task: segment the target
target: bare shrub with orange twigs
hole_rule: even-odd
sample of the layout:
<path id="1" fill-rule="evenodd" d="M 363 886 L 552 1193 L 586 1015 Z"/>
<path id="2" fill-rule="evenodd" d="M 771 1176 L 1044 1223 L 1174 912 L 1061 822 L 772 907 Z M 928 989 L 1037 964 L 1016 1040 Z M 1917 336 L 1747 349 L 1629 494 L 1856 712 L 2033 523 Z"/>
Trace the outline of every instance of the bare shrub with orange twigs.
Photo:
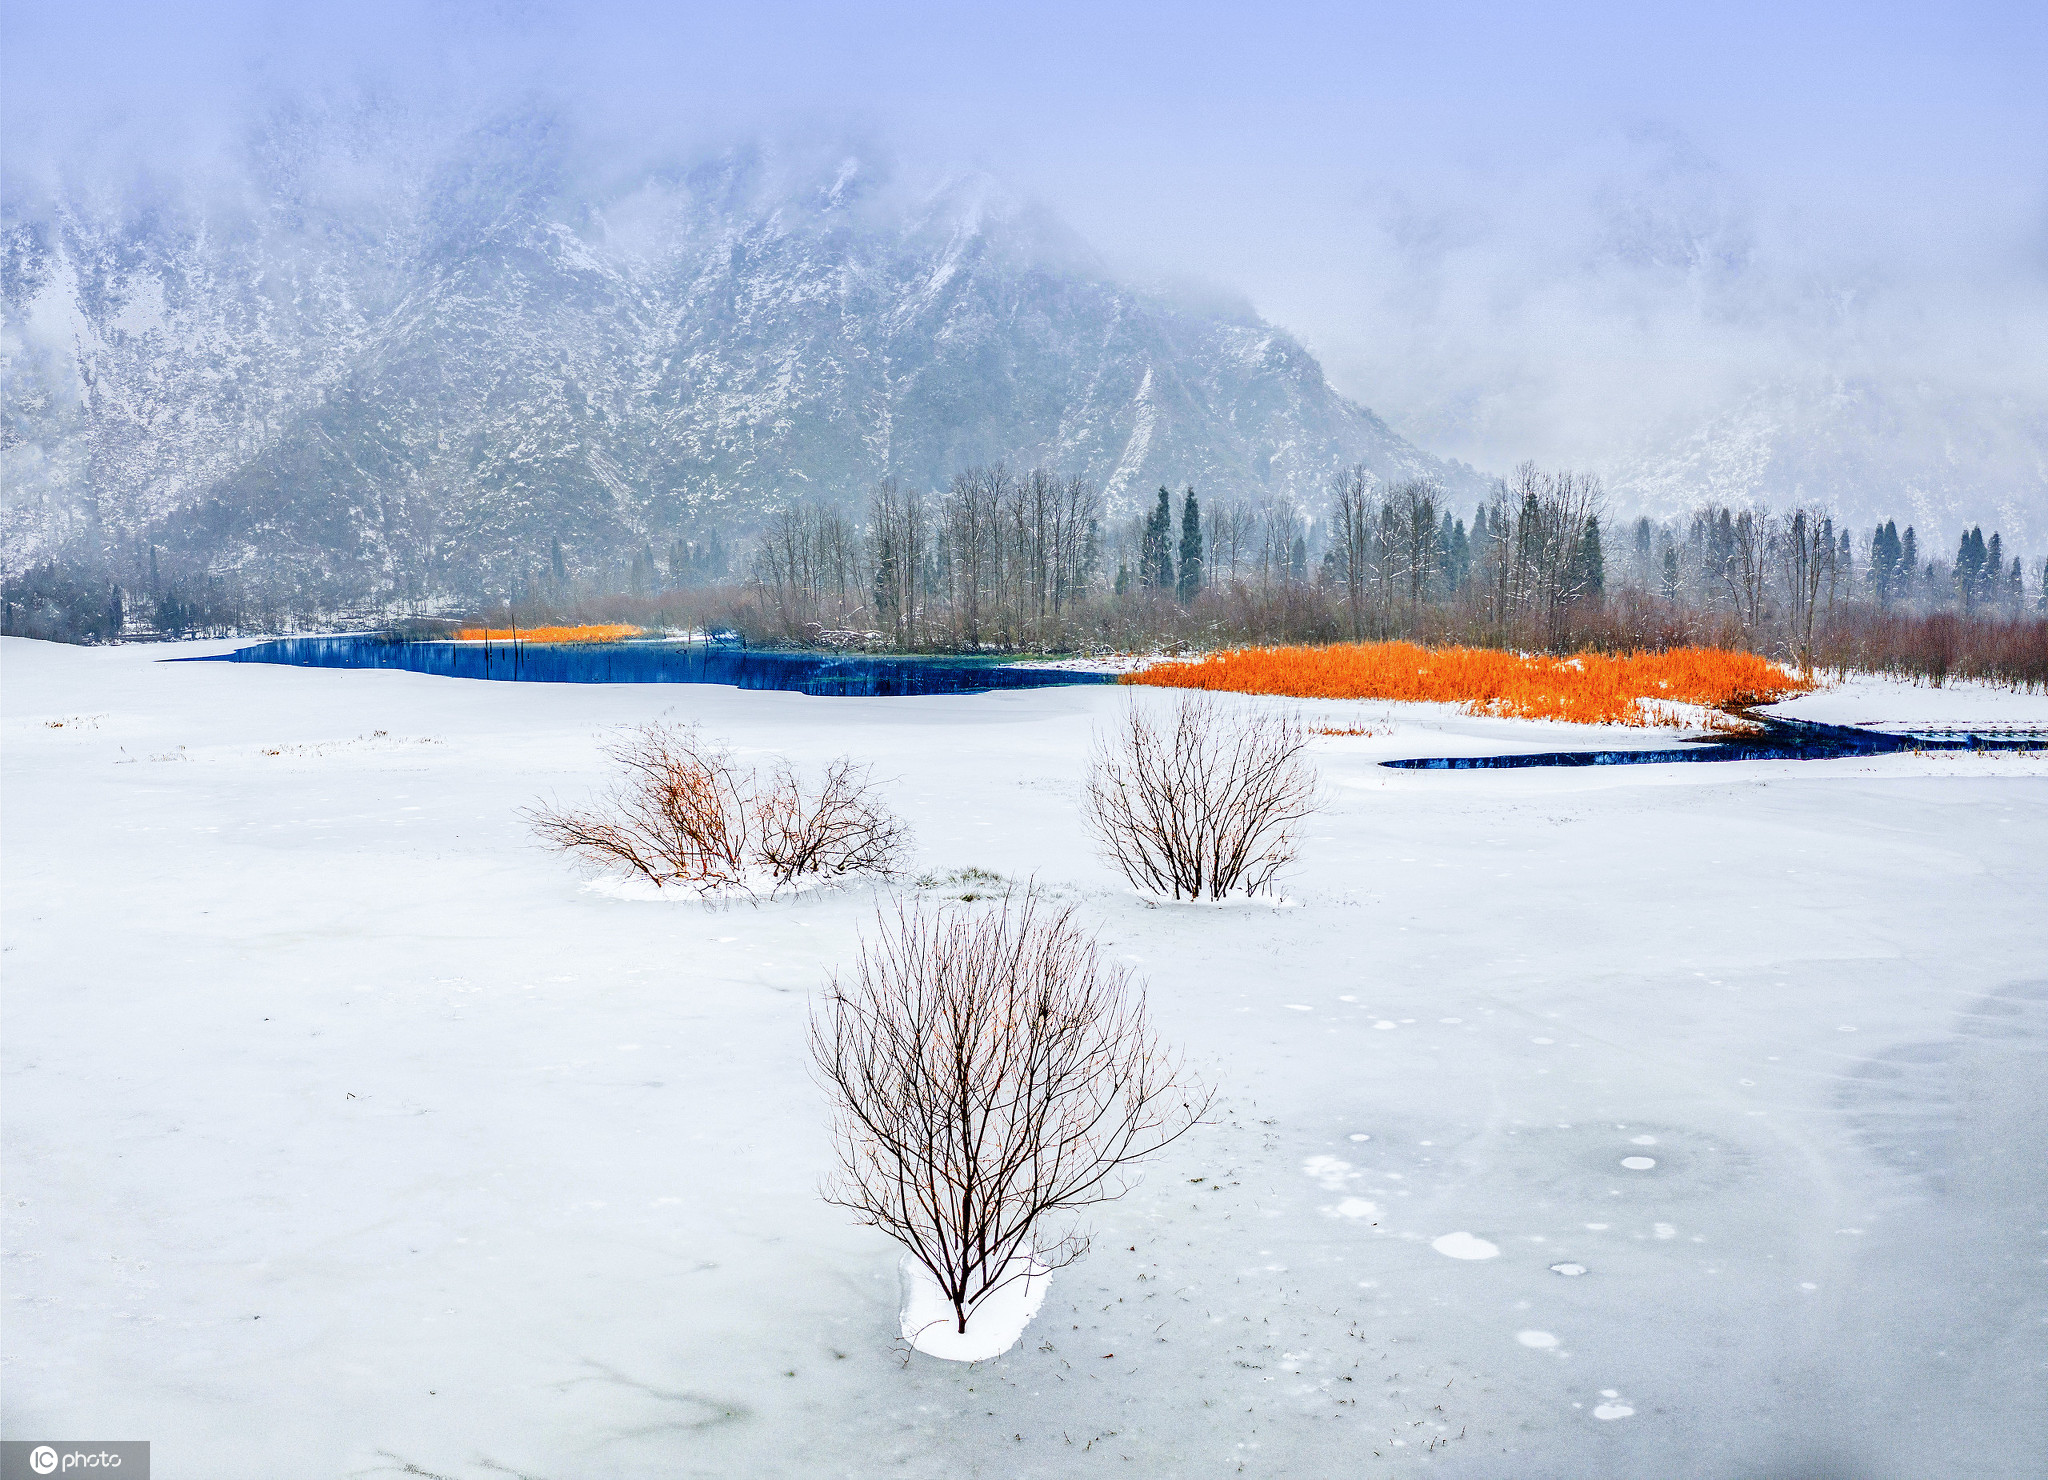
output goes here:
<path id="1" fill-rule="evenodd" d="M 1727 709 L 1779 699 L 1814 686 L 1755 654 L 1708 648 L 1687 648 L 1617 657 L 1588 653 L 1557 657 L 1461 647 L 1427 648 L 1400 642 L 1242 649 L 1188 662 L 1160 664 L 1124 677 L 1125 683 L 1325 699 L 1378 699 L 1462 704 L 1470 713 L 1590 724 L 1663 725 L 1673 720 L 1657 706 L 1675 703 Z"/>
<path id="2" fill-rule="evenodd" d="M 529 809 L 527 818 L 545 844 L 594 864 L 639 875 L 660 888 L 680 886 L 703 894 L 777 892 L 808 880 L 892 873 L 909 842 L 909 830 L 879 799 L 865 769 L 842 756 L 812 786 L 786 761 L 765 772 L 739 764 L 727 748 L 706 741 L 694 727 L 649 724 L 631 729 L 604 750 L 624 774 L 593 806 L 578 810 L 547 804 Z"/>
<path id="3" fill-rule="evenodd" d="M 1269 891 L 1276 873 L 1296 856 L 1296 828 L 1319 804 L 1316 774 L 1306 755 L 1308 733 L 1298 719 L 1287 714 L 1227 709 L 1215 699 L 1184 695 L 1165 716 L 1131 703 L 1114 730 L 1098 736 L 1084 788 L 1084 817 L 1105 855 L 1137 889 L 1170 899 L 1221 900 L 1237 892 L 1252 897 Z"/>

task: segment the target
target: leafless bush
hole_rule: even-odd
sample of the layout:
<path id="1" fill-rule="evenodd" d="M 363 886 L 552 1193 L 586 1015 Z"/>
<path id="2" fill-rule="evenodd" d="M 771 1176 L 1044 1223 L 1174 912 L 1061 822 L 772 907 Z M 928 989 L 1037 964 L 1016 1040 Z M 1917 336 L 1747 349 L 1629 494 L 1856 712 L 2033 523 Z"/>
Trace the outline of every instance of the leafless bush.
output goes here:
<path id="1" fill-rule="evenodd" d="M 593 806 L 582 811 L 542 804 L 526 814 L 544 843 L 600 866 L 625 868 L 662 887 L 683 886 L 705 894 L 728 889 L 750 892 L 764 882 L 772 893 L 806 878 L 890 873 L 909 842 L 908 829 L 877 799 L 865 769 L 844 758 L 831 763 L 815 789 L 807 788 L 800 773 L 785 761 L 766 773 L 738 763 L 727 748 L 706 741 L 693 727 L 650 724 L 630 729 L 603 751 L 624 773 Z"/>
<path id="2" fill-rule="evenodd" d="M 951 1301 L 960 1333 L 983 1299 L 1034 1270 L 1064 1266 L 1086 1253 L 1087 1237 L 1070 1227 L 1053 1236 L 1045 1219 L 1119 1197 L 1133 1184 L 1135 1163 L 1176 1139 L 1204 1116 L 1212 1097 L 1161 1047 L 1148 1021 L 1143 990 L 1123 967 L 1103 961 L 1094 940 L 1075 924 L 1072 907 L 1048 908 L 1028 890 L 988 912 L 901 906 L 864 942 L 852 981 L 835 978 L 810 1020 L 810 1045 L 817 1069 L 835 1104 L 835 1139 L 841 1168 L 824 1195 L 900 1241 Z"/>
<path id="3" fill-rule="evenodd" d="M 1235 891 L 1259 894 L 1295 853 L 1293 827 L 1317 807 L 1315 773 L 1305 754 L 1309 736 L 1300 719 L 1280 712 L 1231 709 L 1207 695 L 1181 698 L 1164 720 L 1154 710 L 1134 700 L 1113 733 L 1098 738 L 1086 785 L 1084 815 L 1108 858 L 1141 890 L 1178 899 L 1221 899 Z"/>
<path id="4" fill-rule="evenodd" d="M 759 833 L 758 858 L 778 889 L 808 875 L 890 874 L 908 842 L 908 829 L 875 798 L 865 769 L 842 757 L 828 767 L 814 792 L 806 788 L 798 771 L 784 762 L 760 792 L 754 811 Z"/>

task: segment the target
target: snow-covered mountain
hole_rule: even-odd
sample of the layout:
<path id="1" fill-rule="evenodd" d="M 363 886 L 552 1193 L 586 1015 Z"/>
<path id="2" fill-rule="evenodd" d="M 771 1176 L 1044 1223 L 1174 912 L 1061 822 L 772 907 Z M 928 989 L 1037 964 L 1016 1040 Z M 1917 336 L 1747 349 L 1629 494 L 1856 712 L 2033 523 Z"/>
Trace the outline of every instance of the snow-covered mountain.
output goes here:
<path id="1" fill-rule="evenodd" d="M 1302 345 L 1243 306 L 1191 303 L 1115 280 L 1060 224 L 976 177 L 914 192 L 854 153 L 794 159 L 754 149 L 685 169 L 598 180 L 554 119 L 534 112 L 471 133 L 433 159 L 347 148 L 273 129 L 233 189 L 117 198 L 55 190 L 6 222 L 6 562 L 11 569 L 52 554 L 133 551 L 138 541 L 276 592 L 344 596 L 391 588 L 488 589 L 544 566 L 557 539 L 577 567 L 714 531 L 730 535 L 795 496 L 857 497 L 883 478 L 933 488 L 972 463 L 1043 464 L 1099 480 L 1117 508 L 1168 482 L 1219 494 L 1318 494 L 1337 468 L 1362 461 L 1382 477 L 1436 476 L 1463 498 L 1482 484 L 1472 469 L 1425 455 L 1332 387 Z"/>

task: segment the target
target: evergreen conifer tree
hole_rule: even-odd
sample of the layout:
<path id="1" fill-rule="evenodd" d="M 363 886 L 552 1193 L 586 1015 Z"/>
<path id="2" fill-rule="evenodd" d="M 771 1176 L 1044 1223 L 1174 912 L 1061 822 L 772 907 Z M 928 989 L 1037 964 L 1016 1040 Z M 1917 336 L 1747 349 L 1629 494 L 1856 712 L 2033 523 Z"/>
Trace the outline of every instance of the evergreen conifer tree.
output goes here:
<path id="1" fill-rule="evenodd" d="M 1139 580 L 1145 587 L 1169 592 L 1174 586 L 1171 543 L 1172 531 L 1171 498 L 1168 489 L 1163 486 L 1158 489 L 1158 500 L 1145 525 L 1140 556 Z"/>
<path id="2" fill-rule="evenodd" d="M 1184 496 L 1176 589 L 1178 597 L 1183 603 L 1192 602 L 1203 584 L 1204 568 L 1203 538 L 1200 508 L 1194 488 L 1190 484 Z"/>
<path id="3" fill-rule="evenodd" d="M 1577 585 L 1582 593 L 1594 596 L 1604 595 L 1604 559 L 1597 517 L 1588 519 L 1576 560 Z"/>
<path id="4" fill-rule="evenodd" d="M 1965 531 L 1960 538 L 1952 574 L 1956 597 L 1963 603 L 1966 611 L 1973 607 L 1979 594 L 1983 554 L 1981 529 Z"/>

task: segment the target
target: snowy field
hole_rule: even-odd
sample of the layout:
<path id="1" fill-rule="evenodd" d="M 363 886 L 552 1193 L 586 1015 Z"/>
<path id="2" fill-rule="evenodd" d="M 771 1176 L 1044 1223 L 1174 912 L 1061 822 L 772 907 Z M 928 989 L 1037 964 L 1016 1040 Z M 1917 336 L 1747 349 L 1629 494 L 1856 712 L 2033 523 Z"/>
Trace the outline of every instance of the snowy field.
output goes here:
<path id="1" fill-rule="evenodd" d="M 933 698 L 829 699 L 708 687 L 498 685 L 395 672 L 162 663 L 166 648 L 76 649 L 5 640 L 4 1426 L 8 1437 L 149 1438 L 158 1477 L 1200 1476 L 2039 1477 L 2048 1440 L 2048 756 L 1990 755 L 1525 771 L 1395 772 L 1381 758 L 1614 743 L 1588 730 L 1381 704 L 1303 704 L 1310 717 L 1377 733 L 1315 742 L 1328 793 L 1278 909 L 1148 906 L 1091 855 L 1076 801 L 1090 731 L 1132 695 L 1090 687 Z M 747 750 L 871 759 L 912 825 L 929 898 L 977 891 L 964 869 L 1037 880 L 1071 900 L 1147 978 L 1157 1019 L 1222 1090 L 1221 1110 L 1095 1219 L 1095 1252 L 1057 1275 L 1021 1344 L 967 1366 L 903 1350 L 895 1248 L 819 1200 L 827 1117 L 802 1054 L 807 1002 L 878 902 L 866 887 L 749 907 L 618 898 L 530 842 L 517 808 L 596 783 L 607 726 L 688 717 Z M 1861 683 L 1790 711 L 1911 722 L 1965 694 L 1972 718 L 2040 719 L 2048 699 Z"/>

